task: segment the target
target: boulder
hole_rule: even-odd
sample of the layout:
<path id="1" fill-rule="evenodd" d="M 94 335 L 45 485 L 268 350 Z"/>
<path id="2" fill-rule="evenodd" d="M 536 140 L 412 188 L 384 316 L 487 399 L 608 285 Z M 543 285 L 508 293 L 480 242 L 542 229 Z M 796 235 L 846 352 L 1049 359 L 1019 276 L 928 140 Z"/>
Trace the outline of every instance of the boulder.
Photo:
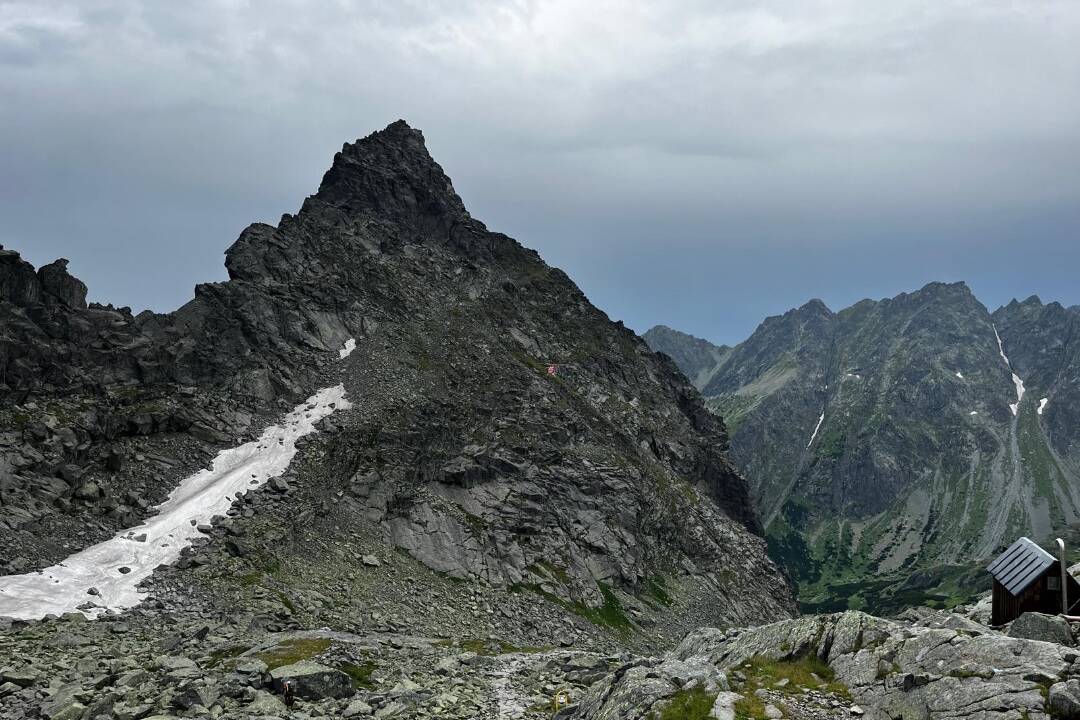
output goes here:
<path id="1" fill-rule="evenodd" d="M 275 691 L 282 692 L 283 682 L 292 681 L 296 683 L 296 695 L 302 698 L 316 700 L 327 698 L 344 698 L 352 695 L 354 690 L 351 678 L 343 672 L 311 661 L 303 661 L 277 668 L 270 673 Z"/>
<path id="2" fill-rule="evenodd" d="M 255 693 L 255 697 L 244 709 L 247 714 L 253 716 L 281 716 L 287 711 L 283 701 L 277 697 L 265 691 L 260 690 Z"/>
<path id="3" fill-rule="evenodd" d="M 1056 683 L 1050 687 L 1048 695 L 1048 705 L 1054 717 L 1064 720 L 1075 720 L 1080 718 L 1080 681 L 1074 679 Z"/>
<path id="4" fill-rule="evenodd" d="M 20 670 L 8 669 L 0 670 L 0 682 L 9 682 L 24 688 L 33 685 L 38 681 L 40 674 L 32 668 L 24 668 Z"/>
<path id="5" fill-rule="evenodd" d="M 200 706 L 206 708 L 211 707 L 220 695 L 217 688 L 208 684 L 190 684 L 180 690 L 172 699 L 173 706 L 184 710 L 188 710 Z"/>
<path id="6" fill-rule="evenodd" d="M 78 720 L 87 707 L 81 703 L 82 686 L 76 682 L 59 687 L 40 707 L 40 715 L 47 720 Z"/>
<path id="7" fill-rule="evenodd" d="M 1061 645 L 1073 646 L 1074 642 L 1069 624 L 1064 618 L 1035 612 L 1028 612 L 1023 614 L 1013 622 L 1008 633 L 1010 637 L 1051 642 Z"/>

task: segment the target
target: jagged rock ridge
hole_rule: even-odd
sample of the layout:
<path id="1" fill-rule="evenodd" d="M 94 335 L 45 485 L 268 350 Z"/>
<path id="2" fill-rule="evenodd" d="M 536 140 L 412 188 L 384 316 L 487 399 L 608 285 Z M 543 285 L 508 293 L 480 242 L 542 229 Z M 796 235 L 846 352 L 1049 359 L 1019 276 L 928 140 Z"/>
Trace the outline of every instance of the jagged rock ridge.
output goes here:
<path id="1" fill-rule="evenodd" d="M 918 291 L 879 301 L 866 300 L 835 313 L 818 300 L 763 322 L 750 338 L 729 351 L 701 388 L 711 409 L 724 417 L 732 432 L 732 457 L 752 481 L 754 499 L 768 528 L 771 546 L 804 587 L 800 598 L 822 607 L 842 606 L 853 596 L 882 610 L 877 594 L 900 577 L 912 579 L 908 591 L 945 582 L 961 595 L 981 587 L 982 573 L 970 574 L 960 566 L 987 558 L 1023 533 L 1041 539 L 1080 518 L 1080 462 L 1075 407 L 1080 365 L 1076 312 L 1032 298 L 989 313 L 964 284 L 933 283 Z"/>

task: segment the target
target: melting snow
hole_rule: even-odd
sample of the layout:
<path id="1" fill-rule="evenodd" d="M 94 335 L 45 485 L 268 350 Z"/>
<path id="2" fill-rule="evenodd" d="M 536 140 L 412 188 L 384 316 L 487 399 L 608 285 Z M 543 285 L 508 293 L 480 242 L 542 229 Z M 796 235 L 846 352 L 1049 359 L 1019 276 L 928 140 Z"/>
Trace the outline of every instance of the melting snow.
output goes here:
<path id="1" fill-rule="evenodd" d="M 351 407 L 342 384 L 318 392 L 287 415 L 281 425 L 269 426 L 258 439 L 220 452 L 210 467 L 183 480 L 145 523 L 70 556 L 58 564 L 38 572 L 0 577 L 0 615 L 23 619 L 36 619 L 50 613 L 74 612 L 88 601 L 99 605 L 85 613 L 94 618 L 106 609 L 121 609 L 135 606 L 145 597 L 137 587 L 157 566 L 175 561 L 183 548 L 201 535 L 196 526 L 210 521 L 213 516 L 225 514 L 239 492 L 262 484 L 285 471 L 296 452 L 296 439 L 314 432 L 317 421 L 337 410 Z M 93 597 L 86 592 L 93 587 L 99 595 Z M 121 568 L 130 568 L 124 575 Z"/>
<path id="2" fill-rule="evenodd" d="M 342 348 L 339 351 L 339 358 L 343 359 L 347 357 L 355 350 L 356 346 L 356 342 L 354 338 L 349 338 L 344 344 Z"/>
<path id="3" fill-rule="evenodd" d="M 1004 352 L 1002 342 L 995 325 L 993 328 L 999 349 L 999 353 L 1012 373 L 1012 379 L 1016 388 L 1017 396 L 1017 403 L 1008 405 L 1014 416 L 1018 414 L 1018 409 L 1022 400 L 1025 390 L 1024 383 L 1012 369 L 1011 363 Z"/>
<path id="4" fill-rule="evenodd" d="M 807 445 L 807 450 L 811 446 L 817 434 L 824 419 L 825 415 L 823 411 L 819 418 L 819 419 L 811 437 Z"/>
<path id="5" fill-rule="evenodd" d="M 1041 416 L 1048 402 L 1048 398 L 1044 398 L 1040 399 L 1038 408 L 1037 409 L 1037 413 Z"/>

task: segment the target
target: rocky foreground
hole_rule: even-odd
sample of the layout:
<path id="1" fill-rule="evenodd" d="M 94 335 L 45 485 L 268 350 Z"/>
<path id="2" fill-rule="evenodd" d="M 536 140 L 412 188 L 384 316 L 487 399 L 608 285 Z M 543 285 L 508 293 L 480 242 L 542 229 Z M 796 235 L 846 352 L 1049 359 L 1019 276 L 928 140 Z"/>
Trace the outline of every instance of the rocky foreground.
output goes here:
<path id="1" fill-rule="evenodd" d="M 1025 720 L 1080 717 L 1080 666 L 1070 626 L 1059 618 L 1026 614 L 1006 632 L 991 629 L 967 616 L 939 611 L 908 611 L 905 619 L 887 620 L 856 612 L 804 617 L 753 628 L 695 630 L 670 652 L 657 658 L 568 647 L 516 647 L 493 638 L 464 642 L 391 631 L 356 633 L 316 630 L 253 631 L 234 621 L 201 624 L 146 608 L 94 622 L 73 614 L 36 623 L 15 623 L 0 632 L 0 717 L 63 720 L 205 717 L 550 718 L 590 720 L 744 720 L 866 718 Z M 296 682 L 297 700 L 287 708 L 281 692 L 285 680 Z"/>

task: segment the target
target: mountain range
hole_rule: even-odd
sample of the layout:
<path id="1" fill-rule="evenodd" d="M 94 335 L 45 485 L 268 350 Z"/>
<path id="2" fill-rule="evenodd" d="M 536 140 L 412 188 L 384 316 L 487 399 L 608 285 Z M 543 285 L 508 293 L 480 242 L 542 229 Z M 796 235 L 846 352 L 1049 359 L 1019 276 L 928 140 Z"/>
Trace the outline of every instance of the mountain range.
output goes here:
<path id="1" fill-rule="evenodd" d="M 249 226 L 224 254 L 229 280 L 197 286 L 192 301 L 165 315 L 92 302 L 64 259 L 36 269 L 13 250 L 0 248 L 0 718 L 54 720 L 319 717 L 523 720 L 890 719 L 1080 720 L 1080 688 L 1073 630 L 1065 619 L 1026 613 L 1007 630 L 990 627 L 988 600 L 956 612 L 910 608 L 889 621 L 855 611 L 799 618 L 792 577 L 801 585 L 804 606 L 958 599 L 970 565 L 1016 532 L 1043 533 L 1075 520 L 1076 311 L 1033 299 L 988 313 L 963 285 L 942 285 L 833 313 L 819 301 L 765 322 L 747 342 L 728 349 L 660 327 L 643 340 L 593 306 L 572 281 L 529 249 L 473 219 L 417 130 L 400 121 L 344 147 L 296 214 Z M 953 581 L 954 596 L 883 594 L 879 587 L 920 576 Z"/>
<path id="2" fill-rule="evenodd" d="M 1043 540 L 1080 519 L 1080 311 L 1033 297 L 989 311 L 963 283 L 932 283 L 918 291 L 879 301 L 865 300 L 834 313 L 820 299 L 763 322 L 747 340 L 733 347 L 718 346 L 665 327 L 652 328 L 644 337 L 653 348 L 671 356 L 702 393 L 711 411 L 723 417 L 731 434 L 731 457 L 751 482 L 754 503 L 766 528 L 772 552 L 798 582 L 803 606 L 817 610 L 845 607 L 893 610 L 913 602 L 957 602 L 987 582 L 977 565 L 1022 534 Z"/>

